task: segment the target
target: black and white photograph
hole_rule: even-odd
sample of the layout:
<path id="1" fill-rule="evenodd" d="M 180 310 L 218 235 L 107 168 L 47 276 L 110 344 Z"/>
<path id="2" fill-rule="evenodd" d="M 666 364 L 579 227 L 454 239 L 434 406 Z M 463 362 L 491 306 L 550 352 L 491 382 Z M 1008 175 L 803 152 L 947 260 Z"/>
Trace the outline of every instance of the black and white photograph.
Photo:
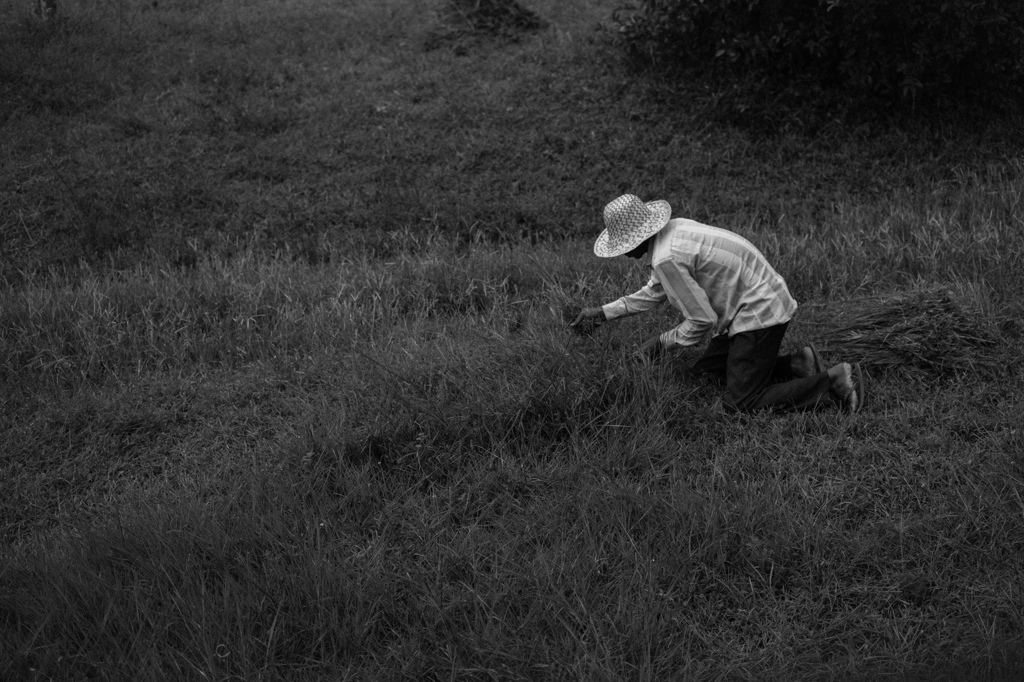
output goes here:
<path id="1" fill-rule="evenodd" d="M 1021 682 L 1024 668 L 1024 0 L 0 0 L 0 682 L 548 682 Z"/>

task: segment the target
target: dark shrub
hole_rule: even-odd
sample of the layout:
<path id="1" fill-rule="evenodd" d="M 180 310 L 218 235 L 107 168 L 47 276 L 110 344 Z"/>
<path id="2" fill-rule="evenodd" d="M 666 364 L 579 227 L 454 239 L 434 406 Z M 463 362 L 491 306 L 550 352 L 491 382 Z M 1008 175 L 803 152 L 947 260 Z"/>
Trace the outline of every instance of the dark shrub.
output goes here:
<path id="1" fill-rule="evenodd" d="M 621 8 L 613 16 L 621 42 L 630 54 L 647 62 L 703 67 L 722 75 L 738 75 L 772 89 L 781 87 L 804 93 L 818 88 L 841 89 L 851 97 L 912 104 L 946 104 L 968 101 L 1001 108 L 1019 108 L 1024 89 L 1024 0 L 641 0 L 637 5 Z"/>

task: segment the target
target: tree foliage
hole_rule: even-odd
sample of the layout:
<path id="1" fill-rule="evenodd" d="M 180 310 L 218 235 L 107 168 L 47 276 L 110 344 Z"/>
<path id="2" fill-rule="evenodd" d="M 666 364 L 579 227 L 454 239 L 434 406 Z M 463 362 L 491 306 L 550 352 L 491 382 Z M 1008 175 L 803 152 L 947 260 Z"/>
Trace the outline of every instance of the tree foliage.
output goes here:
<path id="1" fill-rule="evenodd" d="M 799 90 L 818 88 L 841 89 L 853 96 L 877 98 L 887 102 L 942 104 L 966 101 L 1009 108 L 1019 105 L 1024 94 L 1024 0 L 641 0 L 636 4 L 618 9 L 614 15 L 620 41 L 630 54 L 648 62 L 703 66 L 722 74 L 741 74 L 774 87 L 784 83 Z"/>

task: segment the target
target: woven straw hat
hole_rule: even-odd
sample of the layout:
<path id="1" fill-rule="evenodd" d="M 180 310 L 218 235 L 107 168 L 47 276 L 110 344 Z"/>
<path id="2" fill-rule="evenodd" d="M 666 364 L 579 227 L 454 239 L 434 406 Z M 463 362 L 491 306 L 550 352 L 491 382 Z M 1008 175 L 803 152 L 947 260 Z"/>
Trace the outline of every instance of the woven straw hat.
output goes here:
<path id="1" fill-rule="evenodd" d="M 604 220 L 606 228 L 599 236 L 594 245 L 594 253 L 600 257 L 613 257 L 628 253 L 664 227 L 671 217 L 671 208 L 668 202 L 661 200 L 645 203 L 635 195 L 628 194 L 619 197 L 604 207 Z"/>

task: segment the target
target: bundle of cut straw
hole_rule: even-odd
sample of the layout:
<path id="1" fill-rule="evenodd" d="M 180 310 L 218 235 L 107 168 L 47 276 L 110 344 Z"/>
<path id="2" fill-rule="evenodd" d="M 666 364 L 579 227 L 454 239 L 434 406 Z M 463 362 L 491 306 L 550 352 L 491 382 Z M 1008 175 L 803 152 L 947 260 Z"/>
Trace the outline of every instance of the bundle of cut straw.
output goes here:
<path id="1" fill-rule="evenodd" d="M 924 370 L 939 374 L 967 372 L 973 373 L 998 371 L 1005 366 L 1005 357 L 1000 357 L 999 331 L 994 321 L 986 319 L 979 309 L 963 303 L 946 287 L 932 287 L 924 289 L 840 301 L 821 308 L 812 324 L 826 328 L 820 335 L 821 350 L 849 362 L 858 362 L 865 366 L 884 369 Z"/>

